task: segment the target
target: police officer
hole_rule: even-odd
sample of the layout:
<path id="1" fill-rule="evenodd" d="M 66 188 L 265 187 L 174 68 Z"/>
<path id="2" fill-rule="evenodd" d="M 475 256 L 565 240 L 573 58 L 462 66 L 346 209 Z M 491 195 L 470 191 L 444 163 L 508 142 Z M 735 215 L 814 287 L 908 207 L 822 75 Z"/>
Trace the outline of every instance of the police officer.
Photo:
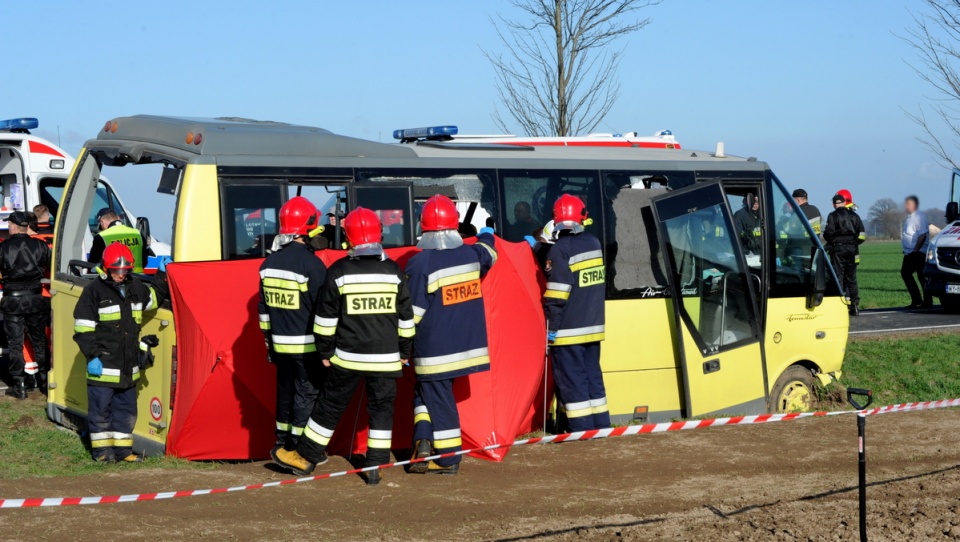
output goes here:
<path id="1" fill-rule="evenodd" d="M 312 329 L 320 292 L 326 276 L 326 266 L 315 254 L 308 241 L 321 233 L 320 215 L 315 206 L 306 198 L 297 196 L 291 199 L 281 207 L 279 215 L 279 233 L 275 242 L 279 249 L 268 255 L 260 268 L 260 289 L 259 316 L 260 328 L 264 333 L 270 361 L 277 367 L 276 428 L 276 444 L 270 455 L 276 460 L 276 453 L 279 449 L 294 450 L 315 403 L 322 378 L 322 366 L 318 357 Z"/>
<path id="2" fill-rule="evenodd" d="M 13 381 L 5 394 L 18 399 L 27 399 L 27 388 L 25 381 L 29 378 L 35 380 L 31 383 L 45 392 L 47 373 L 49 367 L 46 344 L 46 329 L 47 317 L 41 282 L 50 266 L 51 251 L 45 241 L 28 236 L 29 219 L 24 212 L 15 211 L 7 219 L 10 237 L 0 245 L 0 280 L 3 286 L 3 296 L 0 300 L 0 310 L 3 314 L 3 326 L 8 340 L 9 372 Z M 36 364 L 36 376 L 26 374 L 24 354 L 24 337 L 26 333 L 33 346 Z"/>
<path id="3" fill-rule="evenodd" d="M 397 264 L 386 257 L 382 247 L 382 225 L 375 211 L 359 207 L 346 215 L 344 229 L 350 250 L 347 257 L 336 262 L 328 271 L 314 325 L 318 351 L 324 365 L 330 368 L 317 402 L 295 452 L 281 449 L 277 453 L 277 464 L 299 475 L 309 475 L 316 465 L 327 462 L 325 450 L 343 413 L 361 382 L 365 381 L 369 427 L 366 466 L 371 467 L 388 463 L 390 455 L 396 382 L 409 358 L 415 331 L 412 306 L 405 276 Z M 382 479 L 377 469 L 364 473 L 367 485 L 377 485 Z"/>
<path id="4" fill-rule="evenodd" d="M 609 427 L 610 420 L 600 363 L 600 343 L 604 338 L 604 326 L 605 268 L 600 240 L 583 230 L 590 223 L 584 203 L 576 196 L 564 194 L 554 203 L 553 214 L 557 240 L 549 252 L 545 268 L 547 279 L 544 304 L 548 328 L 548 338 L 553 356 L 553 370 L 558 400 L 566 414 L 570 430 L 579 431 Z"/>
<path id="5" fill-rule="evenodd" d="M 752 254 L 761 255 L 763 246 L 762 233 L 762 222 L 760 210 L 760 200 L 753 193 L 748 193 L 743 199 L 743 207 L 734 214 L 734 225 L 745 251 Z"/>
<path id="6" fill-rule="evenodd" d="M 817 236 L 821 235 L 822 229 L 822 216 L 820 210 L 815 206 L 809 203 L 807 192 L 801 188 L 793 191 L 792 196 L 795 201 L 798 205 L 810 224 Z"/>
<path id="7" fill-rule="evenodd" d="M 852 197 L 847 197 L 843 194 L 839 193 L 834 196 L 832 200 L 835 210 L 829 214 L 823 233 L 824 237 L 827 242 L 834 268 L 838 274 L 846 295 L 850 302 L 849 312 L 851 316 L 859 316 L 859 294 L 857 274 L 857 267 L 859 263 L 859 247 L 866 239 L 864 227 L 860 217 L 852 208 Z"/>
<path id="8" fill-rule="evenodd" d="M 493 230 L 485 227 L 480 231 L 476 245 L 465 245 L 458 232 L 459 219 L 455 204 L 446 196 L 436 195 L 425 203 L 421 216 L 422 236 L 417 246 L 423 251 L 411 257 L 406 267 L 417 331 L 414 347 L 414 364 L 417 380 L 415 403 L 415 458 L 431 455 L 431 447 L 438 455 L 462 450 L 459 413 L 453 390 L 454 380 L 459 377 L 489 370 L 490 365 L 481 279 L 496 261 Z M 411 472 L 456 475 L 459 471 L 460 455 L 424 463 L 416 463 L 409 468 Z"/>
<path id="9" fill-rule="evenodd" d="M 143 457 L 133 453 L 133 431 L 137 415 L 137 386 L 144 359 L 151 346 L 156 346 L 156 336 L 140 337 L 144 312 L 157 309 L 166 291 L 142 282 L 131 274 L 134 264 L 134 257 L 129 247 L 121 242 L 114 242 L 106 247 L 98 271 L 99 277 L 85 287 L 74 310 L 75 323 L 74 338 L 87 360 L 88 425 L 93 459 L 99 462 L 141 462 Z M 154 277 L 159 286 L 165 278 L 162 272 Z"/>
<path id="10" fill-rule="evenodd" d="M 130 248 L 135 258 L 133 272 L 142 274 L 144 266 L 146 253 L 142 236 L 137 229 L 127 226 L 121 221 L 119 215 L 111 209 L 105 208 L 98 211 L 97 218 L 100 231 L 94 237 L 89 256 L 88 262 L 100 264 L 105 247 L 115 242 L 121 242 Z"/>

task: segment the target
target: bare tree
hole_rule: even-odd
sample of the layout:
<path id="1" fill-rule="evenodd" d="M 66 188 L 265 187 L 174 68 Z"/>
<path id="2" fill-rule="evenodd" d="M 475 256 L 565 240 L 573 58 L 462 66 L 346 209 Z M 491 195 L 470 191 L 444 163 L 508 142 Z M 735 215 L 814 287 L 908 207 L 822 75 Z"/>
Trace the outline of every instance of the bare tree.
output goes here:
<path id="1" fill-rule="evenodd" d="M 876 236 L 884 238 L 894 238 L 898 236 L 900 232 L 900 227 L 904 216 L 896 201 L 889 198 L 884 198 L 875 202 L 870 208 L 867 215 L 867 220 L 874 232 Z"/>
<path id="2" fill-rule="evenodd" d="M 941 160 L 955 169 L 960 163 L 955 157 L 955 151 L 960 145 L 960 0 L 924 0 L 925 11 L 913 15 L 913 26 L 907 29 L 904 38 L 917 52 L 918 61 L 910 65 L 922 79 L 931 85 L 935 92 L 934 103 L 926 108 L 920 106 L 916 112 L 906 112 L 923 130 L 925 135 L 917 139 Z"/>
<path id="3" fill-rule="evenodd" d="M 623 51 L 608 48 L 617 39 L 645 27 L 651 19 L 639 17 L 639 10 L 660 2 L 657 0 L 509 0 L 526 17 L 522 20 L 505 18 L 498 15 L 493 21 L 506 50 L 502 53 L 483 52 L 494 68 L 500 101 L 507 116 L 518 124 L 523 132 L 532 136 L 567 136 L 592 131 L 609 112 L 621 92 L 616 75 Z M 500 129 L 509 132 L 508 123 L 497 107 L 492 118 Z"/>
<path id="4" fill-rule="evenodd" d="M 939 228 L 942 228 L 946 226 L 945 212 L 943 209 L 935 208 L 931 208 L 923 211 L 929 223 Z"/>

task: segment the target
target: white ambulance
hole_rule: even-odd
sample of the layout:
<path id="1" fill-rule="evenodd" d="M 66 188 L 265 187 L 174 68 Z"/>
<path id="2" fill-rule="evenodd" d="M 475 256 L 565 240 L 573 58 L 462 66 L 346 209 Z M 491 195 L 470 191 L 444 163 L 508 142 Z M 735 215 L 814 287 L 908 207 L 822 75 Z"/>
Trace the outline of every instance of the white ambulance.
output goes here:
<path id="1" fill-rule="evenodd" d="M 66 181 L 74 164 L 74 158 L 61 148 L 49 141 L 31 134 L 30 130 L 36 129 L 40 122 L 35 118 L 17 118 L 0 121 L 0 239 L 5 239 L 8 234 L 6 218 L 16 210 L 31 211 L 38 203 L 49 207 L 53 221 L 55 221 Z M 85 232 L 84 249 L 88 251 L 98 227 L 96 215 L 100 209 L 109 208 L 116 211 L 126 225 L 139 228 L 142 234 L 151 240 L 151 248 L 157 256 L 171 253 L 169 245 L 159 242 L 150 236 L 148 222 L 133 215 L 124 205 L 106 178 L 100 178 L 94 196 L 95 200 L 88 220 L 89 232 Z M 146 267 L 152 267 L 148 261 Z"/>

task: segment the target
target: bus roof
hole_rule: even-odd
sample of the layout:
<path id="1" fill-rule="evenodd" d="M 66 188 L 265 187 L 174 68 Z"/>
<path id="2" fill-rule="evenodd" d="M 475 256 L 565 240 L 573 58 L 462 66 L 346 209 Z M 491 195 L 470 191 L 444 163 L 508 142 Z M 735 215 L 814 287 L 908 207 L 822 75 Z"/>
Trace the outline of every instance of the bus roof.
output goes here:
<path id="1" fill-rule="evenodd" d="M 320 128 L 238 118 L 221 118 L 211 119 L 138 115 L 116 118 L 107 122 L 96 138 L 87 142 L 87 148 L 115 150 L 143 144 L 151 151 L 174 155 L 188 163 L 206 163 L 224 166 L 287 167 L 396 167 L 493 169 L 492 162 L 497 168 L 642 169 L 720 171 L 724 170 L 763 171 L 769 167 L 763 162 L 731 156 L 718 158 L 708 151 L 614 147 L 531 147 L 490 144 L 423 142 L 407 145 L 381 143 L 339 135 Z"/>

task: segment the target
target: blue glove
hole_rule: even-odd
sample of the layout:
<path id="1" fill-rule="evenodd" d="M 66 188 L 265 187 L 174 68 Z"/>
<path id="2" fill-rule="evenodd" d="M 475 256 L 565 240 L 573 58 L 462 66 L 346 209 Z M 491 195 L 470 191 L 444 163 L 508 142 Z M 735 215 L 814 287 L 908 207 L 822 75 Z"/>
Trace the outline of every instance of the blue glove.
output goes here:
<path id="1" fill-rule="evenodd" d="M 88 362 L 87 367 L 87 373 L 91 376 L 98 377 L 102 376 L 103 372 L 103 365 L 99 357 L 97 357 Z"/>
<path id="2" fill-rule="evenodd" d="M 166 268 L 168 264 L 174 262 L 171 256 L 165 255 L 167 256 L 160 256 L 157 268 L 159 272 L 166 272 Z"/>
<path id="3" fill-rule="evenodd" d="M 525 236 L 524 235 L 524 240 L 532 247 L 530 248 L 535 248 L 537 241 L 533 236 L 529 235 Z"/>
<path id="4" fill-rule="evenodd" d="M 480 229 L 478 233 L 478 236 L 486 234 L 495 235 L 495 232 L 493 228 L 489 227 L 485 227 L 481 229 Z"/>
<path id="5" fill-rule="evenodd" d="M 548 342 L 551 344 L 555 342 L 557 338 L 557 331 L 549 331 L 548 334 Z"/>

